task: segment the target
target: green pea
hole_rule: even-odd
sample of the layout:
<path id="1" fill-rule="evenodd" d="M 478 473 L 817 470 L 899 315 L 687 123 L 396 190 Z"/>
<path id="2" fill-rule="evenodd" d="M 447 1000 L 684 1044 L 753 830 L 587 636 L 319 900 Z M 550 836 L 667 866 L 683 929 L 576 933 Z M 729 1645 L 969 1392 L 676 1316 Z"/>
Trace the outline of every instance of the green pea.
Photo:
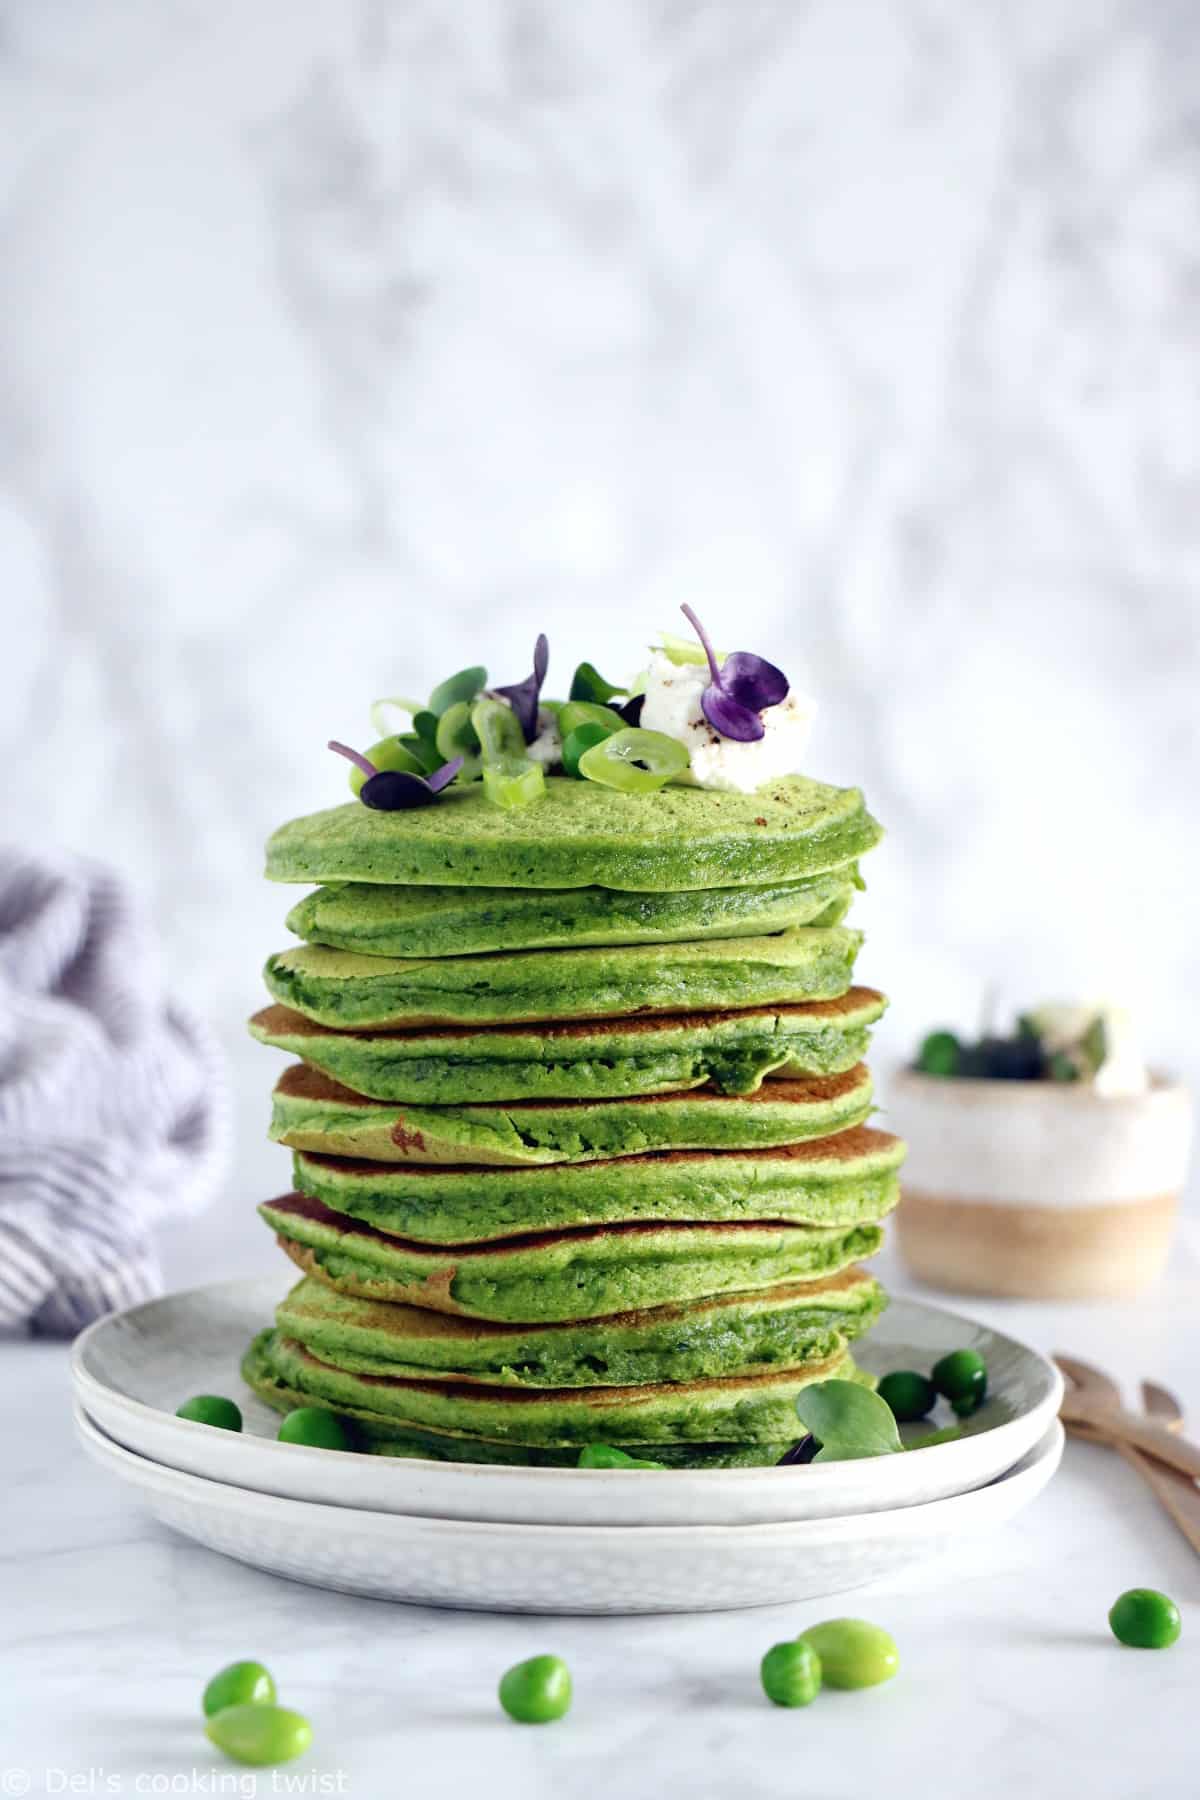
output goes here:
<path id="1" fill-rule="evenodd" d="M 210 1718 L 205 1726 L 206 1734 L 212 1743 L 235 1761 L 255 1766 L 268 1766 L 292 1761 L 310 1748 L 313 1734 L 309 1721 L 300 1714 L 275 1704 L 250 1702 L 227 1707 Z"/>
<path id="2" fill-rule="evenodd" d="M 1161 1591 L 1145 1588 L 1135 1588 L 1122 1593 L 1109 1611 L 1108 1618 L 1114 1636 L 1126 1646 L 1158 1649 L 1170 1647 L 1178 1641 L 1182 1628 L 1179 1610 L 1173 1601 Z"/>
<path id="3" fill-rule="evenodd" d="M 291 1410 L 283 1419 L 278 1430 L 278 1439 L 283 1442 L 343 1451 L 353 1449 L 354 1443 L 351 1426 L 335 1413 L 323 1407 L 302 1407 Z"/>
<path id="4" fill-rule="evenodd" d="M 762 1686 L 768 1698 L 776 1704 L 785 1707 L 801 1707 L 810 1704 L 816 1696 L 822 1684 L 822 1666 L 819 1656 L 810 1644 L 802 1639 L 775 1644 L 763 1657 L 760 1670 Z"/>
<path id="5" fill-rule="evenodd" d="M 570 1673 L 565 1663 L 556 1655 L 542 1654 L 515 1665 L 503 1675 L 499 1684 L 499 1699 L 504 1710 L 517 1722 L 538 1724 L 557 1720 L 565 1715 L 571 1705 L 572 1689 Z"/>
<path id="6" fill-rule="evenodd" d="M 824 1684 L 837 1689 L 858 1689 L 877 1685 L 894 1677 L 899 1667 L 898 1650 L 892 1637 L 882 1628 L 858 1619 L 842 1618 L 824 1622 L 801 1634 L 799 1641 L 810 1645 L 817 1652 Z"/>
<path id="7" fill-rule="evenodd" d="M 215 1674 L 204 1689 L 202 1705 L 205 1716 L 209 1717 L 232 1706 L 247 1704 L 267 1704 L 275 1702 L 277 1695 L 274 1680 L 263 1664 L 252 1660 L 232 1662 Z"/>
<path id="8" fill-rule="evenodd" d="M 975 1350 L 961 1349 L 944 1356 L 932 1368 L 932 1381 L 938 1392 L 948 1399 L 957 1415 L 964 1416 L 974 1411 L 983 1401 L 987 1388 L 987 1369 L 983 1358 Z"/>
<path id="9" fill-rule="evenodd" d="M 663 1469 L 666 1465 L 656 1461 L 635 1458 L 617 1447 L 600 1444 L 592 1444 L 585 1447 L 580 1453 L 577 1466 L 581 1468 L 614 1468 Z"/>
<path id="10" fill-rule="evenodd" d="M 197 1395 L 187 1400 L 176 1409 L 176 1416 L 193 1421 L 240 1433 L 243 1426 L 242 1412 L 233 1401 L 225 1397 L 212 1395 Z"/>
<path id="11" fill-rule="evenodd" d="M 579 768 L 580 758 L 593 746 L 614 734 L 609 728 L 598 723 L 584 723 L 571 731 L 563 742 L 562 761 L 565 772 L 570 777 L 582 779 Z"/>
<path id="12" fill-rule="evenodd" d="M 876 1391 L 889 1407 L 898 1422 L 910 1422 L 925 1418 L 936 1403 L 937 1394 L 932 1382 L 916 1371 L 893 1371 L 881 1378 Z"/>
<path id="13" fill-rule="evenodd" d="M 959 1072 L 961 1056 L 961 1046 L 956 1035 L 944 1029 L 928 1034 L 922 1042 L 917 1058 L 916 1067 L 923 1072 L 939 1076 L 952 1076 Z"/>

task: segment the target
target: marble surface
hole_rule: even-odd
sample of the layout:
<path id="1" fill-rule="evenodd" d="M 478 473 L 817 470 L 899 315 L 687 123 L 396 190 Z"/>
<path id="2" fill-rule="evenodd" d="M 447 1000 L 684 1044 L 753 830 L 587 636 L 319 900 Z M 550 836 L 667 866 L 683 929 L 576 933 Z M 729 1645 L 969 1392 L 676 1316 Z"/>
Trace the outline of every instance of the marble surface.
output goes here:
<path id="1" fill-rule="evenodd" d="M 931 1796 L 1050 1800 L 1070 1789 L 1104 1800 L 1182 1800 L 1195 1794 L 1194 1700 L 1200 1637 L 1200 1564 L 1128 1468 L 1112 1453 L 1070 1442 L 1061 1472 L 1034 1507 L 988 1541 L 925 1569 L 831 1601 L 719 1615 L 605 1620 L 482 1617 L 344 1598 L 252 1572 L 169 1534 L 86 1462 L 71 1440 L 65 1352 L 50 1343 L 4 1344 L 0 1415 L 7 1449 L 3 1608 L 0 1612 L 0 1793 L 273 1793 L 287 1790 L 209 1757 L 197 1723 L 198 1692 L 213 1669 L 234 1656 L 256 1655 L 272 1666 L 288 1698 L 313 1718 L 317 1742 L 295 1793 L 342 1793 L 368 1800 L 399 1791 L 434 1800 L 486 1788 L 495 1800 L 696 1797 L 820 1795 L 821 1800 L 925 1800 Z M 976 1304 L 976 1313 L 1032 1341 L 1115 1366 L 1170 1382 L 1195 1407 L 1200 1356 L 1200 1259 L 1182 1254 L 1154 1309 Z M 888 1688 L 857 1696 L 829 1694 L 803 1714 L 773 1710 L 757 1690 L 757 1664 L 766 1647 L 821 1618 L 848 1613 L 887 1624 L 902 1650 L 903 1674 Z M 569 1720 L 540 1732 L 509 1725 L 493 1700 L 497 1676 L 513 1661 L 551 1648 L 568 1658 L 577 1695 Z M 1171 1653 L 1132 1653 L 1111 1640 L 1104 1616 L 1117 1592 L 1131 1584 L 1164 1587 L 1184 1611 L 1184 1637 Z"/>
<path id="2" fill-rule="evenodd" d="M 1197 989 L 1200 492 L 1195 251 L 1200 12 L 1175 0 L 1014 0 L 1001 8 L 952 0 L 610 0 L 589 7 L 534 0 L 254 0 L 0 0 L 0 608 L 4 621 L 4 831 L 109 855 L 152 894 L 178 984 L 214 1016 L 234 1068 L 240 1152 L 215 1235 L 200 1227 L 177 1240 L 179 1278 L 266 1264 L 250 1203 L 284 1184 L 286 1157 L 262 1142 L 273 1059 L 243 1039 L 263 956 L 282 944 L 287 895 L 260 881 L 261 841 L 282 818 L 342 798 L 345 774 L 322 747 L 331 734 L 364 742 L 372 697 L 416 690 L 478 656 L 514 680 L 544 626 L 559 682 L 582 655 L 622 672 L 689 599 L 718 637 L 769 652 L 820 702 L 812 771 L 863 786 L 891 836 L 869 867 L 863 972 L 894 995 L 881 1055 L 896 1057 L 933 1020 L 973 1025 L 992 980 L 1004 1005 L 1055 992 L 1127 995 L 1159 1060 L 1200 1077 L 1200 1044 L 1180 995 Z"/>

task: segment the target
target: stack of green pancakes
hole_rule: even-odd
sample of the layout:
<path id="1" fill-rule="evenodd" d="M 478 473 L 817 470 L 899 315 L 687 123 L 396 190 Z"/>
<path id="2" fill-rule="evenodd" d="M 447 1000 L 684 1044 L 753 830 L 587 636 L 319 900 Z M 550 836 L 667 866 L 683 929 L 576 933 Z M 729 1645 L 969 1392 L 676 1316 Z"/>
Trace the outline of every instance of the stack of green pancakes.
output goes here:
<path id="1" fill-rule="evenodd" d="M 316 885 L 287 916 L 300 945 L 271 956 L 264 974 L 272 1002 L 251 1021 L 255 1036 L 296 1056 L 276 1085 L 271 1136 L 293 1152 L 293 1190 L 259 1211 L 303 1276 L 244 1358 L 247 1383 L 273 1407 L 324 1406 L 355 1422 L 358 1442 L 379 1454 L 484 1462 L 573 1465 L 586 1445 L 604 1444 L 671 1467 L 775 1464 L 802 1434 L 793 1403 L 803 1385 L 832 1376 L 859 1378 L 848 1347 L 880 1316 L 885 1295 L 859 1264 L 880 1247 L 881 1222 L 897 1201 L 902 1144 L 871 1126 L 872 1082 L 862 1059 L 884 997 L 852 982 L 861 936 L 843 923 L 859 881 L 858 860 L 881 835 L 858 793 L 791 776 L 749 795 L 678 786 L 636 794 L 551 776 L 540 804 L 512 811 L 489 802 L 478 783 L 448 788 L 437 805 L 385 813 L 355 802 L 284 825 L 267 847 L 270 878 Z"/>

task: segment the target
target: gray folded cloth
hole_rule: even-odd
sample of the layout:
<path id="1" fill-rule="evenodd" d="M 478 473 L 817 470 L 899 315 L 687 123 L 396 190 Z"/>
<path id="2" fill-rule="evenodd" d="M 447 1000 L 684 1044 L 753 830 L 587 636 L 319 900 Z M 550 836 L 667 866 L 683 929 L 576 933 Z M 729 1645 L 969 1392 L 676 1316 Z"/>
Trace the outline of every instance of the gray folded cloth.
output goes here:
<path id="1" fill-rule="evenodd" d="M 228 1104 L 222 1061 L 213 1036 L 176 1000 L 166 996 L 158 948 L 146 917 L 127 885 L 111 871 L 80 858 L 0 849 L 0 1327 L 23 1326 L 67 1336 L 105 1312 L 160 1293 L 162 1276 L 150 1236 L 154 1226 L 204 1205 L 224 1171 L 228 1141 Z"/>

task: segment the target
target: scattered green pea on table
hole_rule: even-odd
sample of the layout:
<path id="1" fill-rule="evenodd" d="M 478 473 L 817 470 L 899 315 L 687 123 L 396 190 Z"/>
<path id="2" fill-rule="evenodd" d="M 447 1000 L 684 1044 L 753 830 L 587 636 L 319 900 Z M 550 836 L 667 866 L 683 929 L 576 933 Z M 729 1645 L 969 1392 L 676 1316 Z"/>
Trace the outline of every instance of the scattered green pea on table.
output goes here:
<path id="1" fill-rule="evenodd" d="M 1120 1643 L 1130 1647 L 1161 1649 L 1173 1646 L 1181 1636 L 1182 1624 L 1178 1608 L 1168 1596 L 1160 1591 L 1147 1588 L 1135 1588 L 1123 1592 L 1114 1603 L 1108 1615 L 1111 1630 Z"/>
<path id="2" fill-rule="evenodd" d="M 260 1661 L 240 1660 L 228 1665 L 211 1678 L 204 1690 L 202 1705 L 205 1716 L 210 1717 L 227 1708 L 236 1705 L 273 1703 L 277 1698 L 276 1686 L 270 1673 Z"/>
<path id="3" fill-rule="evenodd" d="M 188 1399 L 176 1409 L 176 1417 L 240 1433 L 244 1425 L 241 1411 L 233 1401 L 223 1396 L 211 1395 L 197 1395 Z"/>
<path id="4" fill-rule="evenodd" d="M 762 1659 L 760 1674 L 763 1690 L 771 1701 L 781 1707 L 805 1707 L 814 1700 L 822 1685 L 822 1670 L 819 1657 L 811 1644 L 799 1639 L 775 1644 Z"/>
<path id="5" fill-rule="evenodd" d="M 878 1685 L 894 1677 L 899 1671 L 899 1656 L 895 1642 L 885 1630 L 866 1621 L 850 1618 L 841 1618 L 823 1622 L 800 1634 L 799 1642 L 807 1645 L 816 1652 L 825 1686 L 841 1689 L 859 1689 Z"/>
<path id="6" fill-rule="evenodd" d="M 227 1707 L 207 1720 L 205 1731 L 211 1742 L 234 1760 L 253 1766 L 269 1766 L 292 1761 L 310 1748 L 313 1735 L 309 1721 L 300 1714 L 273 1703 L 254 1701 Z"/>
<path id="7" fill-rule="evenodd" d="M 262 1663 L 250 1659 L 232 1662 L 217 1672 L 206 1685 L 202 1698 L 206 1734 L 211 1742 L 233 1760 L 252 1766 L 264 1767 L 289 1762 L 304 1753 L 312 1745 L 312 1728 L 306 1717 L 278 1704 L 274 1678 Z"/>
<path id="8" fill-rule="evenodd" d="M 504 1673 L 499 1684 L 499 1701 L 504 1710 L 515 1722 L 535 1724 L 552 1722 L 562 1718 L 569 1709 L 572 1697 L 572 1685 L 569 1670 L 561 1658 L 547 1653 L 519 1663 Z"/>

